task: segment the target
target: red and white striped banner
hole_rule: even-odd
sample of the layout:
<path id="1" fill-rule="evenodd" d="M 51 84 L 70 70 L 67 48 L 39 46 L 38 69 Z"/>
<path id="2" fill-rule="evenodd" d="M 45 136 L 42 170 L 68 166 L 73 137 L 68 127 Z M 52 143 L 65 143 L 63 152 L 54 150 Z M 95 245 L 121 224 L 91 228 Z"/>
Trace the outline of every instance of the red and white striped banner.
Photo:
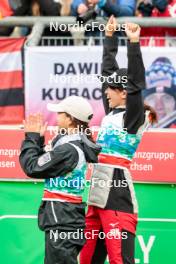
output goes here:
<path id="1" fill-rule="evenodd" d="M 0 41 L 0 124 L 17 124 L 21 123 L 24 117 L 24 97 L 23 84 L 24 86 L 23 80 L 22 57 L 22 49 L 25 39 L 26 38 L 2 38 Z"/>

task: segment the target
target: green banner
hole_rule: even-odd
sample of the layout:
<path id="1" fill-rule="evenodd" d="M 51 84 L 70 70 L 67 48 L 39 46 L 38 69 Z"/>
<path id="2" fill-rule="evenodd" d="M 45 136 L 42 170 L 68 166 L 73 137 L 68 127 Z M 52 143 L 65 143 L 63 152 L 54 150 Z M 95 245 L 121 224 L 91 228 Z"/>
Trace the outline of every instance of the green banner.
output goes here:
<path id="1" fill-rule="evenodd" d="M 39 230 L 37 224 L 37 212 L 41 200 L 43 189 L 43 183 L 23 182 L 0 182 L 0 235 L 0 254 L 1 264 L 42 264 L 44 256 L 44 233 Z M 173 185 L 135 184 L 135 187 L 139 204 L 139 221 L 136 239 L 136 244 L 135 263 L 146 264 L 170 264 L 175 263 L 176 257 L 175 245 L 176 241 L 176 212 L 175 208 L 176 196 L 176 187 Z"/>

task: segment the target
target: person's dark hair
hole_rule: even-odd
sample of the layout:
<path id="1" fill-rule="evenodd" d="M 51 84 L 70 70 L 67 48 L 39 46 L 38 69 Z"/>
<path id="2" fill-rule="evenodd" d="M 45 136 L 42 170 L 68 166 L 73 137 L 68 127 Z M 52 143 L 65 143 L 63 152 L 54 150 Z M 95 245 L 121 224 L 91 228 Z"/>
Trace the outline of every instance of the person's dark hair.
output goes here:
<path id="1" fill-rule="evenodd" d="M 94 144 L 95 142 L 95 140 L 93 138 L 92 132 L 87 122 L 84 122 L 75 118 L 72 116 L 66 113 L 67 116 L 72 120 L 72 124 L 75 128 L 79 128 L 80 133 L 81 132 L 84 132 L 89 140 L 93 142 Z"/>
<path id="2" fill-rule="evenodd" d="M 125 91 L 127 90 L 121 87 L 114 87 L 109 85 L 108 87 L 109 87 L 114 90 L 119 90 L 120 92 Z"/>
<path id="3" fill-rule="evenodd" d="M 146 111 L 150 111 L 149 116 L 149 120 L 151 124 L 157 123 L 158 121 L 158 119 L 156 111 L 153 109 L 155 108 L 153 108 L 149 105 L 144 102 L 144 110 Z"/>

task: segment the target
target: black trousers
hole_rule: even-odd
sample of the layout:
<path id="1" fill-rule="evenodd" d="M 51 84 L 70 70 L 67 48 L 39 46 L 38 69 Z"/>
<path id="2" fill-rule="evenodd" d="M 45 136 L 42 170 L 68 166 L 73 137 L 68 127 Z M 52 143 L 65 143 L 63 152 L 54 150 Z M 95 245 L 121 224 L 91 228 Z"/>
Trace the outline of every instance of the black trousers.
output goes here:
<path id="1" fill-rule="evenodd" d="M 78 262 L 77 258 L 85 242 L 84 233 L 83 234 L 83 229 L 79 230 L 80 229 L 72 231 L 54 230 L 50 230 L 45 232 L 45 257 L 44 264 L 77 264 Z"/>
<path id="2" fill-rule="evenodd" d="M 43 201 L 39 209 L 38 223 L 41 230 L 45 232 L 45 257 L 44 264 L 77 264 L 77 258 L 85 242 L 84 234 L 85 222 L 85 203 L 77 204 L 67 203 L 56 201 Z"/>
<path id="3" fill-rule="evenodd" d="M 122 256 L 123 264 L 134 264 L 134 260 L 135 244 L 135 235 L 131 233 L 126 230 L 122 230 L 127 233 L 127 235 L 128 239 L 126 239 L 122 240 Z M 107 251 L 104 239 L 98 239 L 97 242 L 93 257 L 92 258 L 91 264 L 104 264 L 107 256 Z M 101 255 L 100 253 L 101 251 Z"/>

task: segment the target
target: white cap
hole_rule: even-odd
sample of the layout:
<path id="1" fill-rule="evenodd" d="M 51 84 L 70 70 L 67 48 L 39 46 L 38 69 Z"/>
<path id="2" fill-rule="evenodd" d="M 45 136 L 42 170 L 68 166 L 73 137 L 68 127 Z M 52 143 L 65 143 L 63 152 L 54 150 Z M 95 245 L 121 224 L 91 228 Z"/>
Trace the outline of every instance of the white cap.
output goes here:
<path id="1" fill-rule="evenodd" d="M 60 112 L 64 112 L 68 114 L 81 121 L 86 122 L 88 123 L 91 119 L 93 116 L 93 111 L 92 107 L 88 101 L 82 97 L 74 96 L 70 96 L 66 98 L 59 103 L 58 104 L 54 104 L 48 103 L 47 105 L 47 109 L 50 111 L 59 113 Z"/>

